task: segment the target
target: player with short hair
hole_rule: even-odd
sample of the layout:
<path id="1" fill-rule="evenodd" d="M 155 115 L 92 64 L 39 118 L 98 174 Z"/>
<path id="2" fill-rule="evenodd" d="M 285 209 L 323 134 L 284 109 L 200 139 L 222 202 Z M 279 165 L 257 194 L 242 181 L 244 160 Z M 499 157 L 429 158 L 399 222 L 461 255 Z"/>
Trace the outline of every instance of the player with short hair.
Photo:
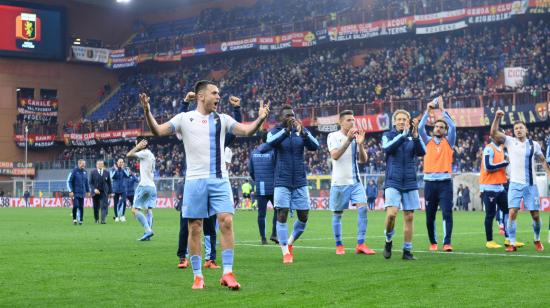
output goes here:
<path id="1" fill-rule="evenodd" d="M 344 210 L 347 209 L 350 203 L 357 208 L 357 243 L 355 249 L 356 254 L 362 254 L 371 255 L 376 253 L 365 244 L 365 240 L 368 220 L 367 215 L 367 199 L 365 190 L 359 176 L 358 162 L 363 163 L 367 161 L 367 154 L 364 147 L 365 139 L 365 131 L 355 128 L 355 120 L 353 110 L 345 110 L 339 113 L 339 120 L 340 130 L 330 133 L 327 137 L 327 144 L 332 160 L 332 172 L 329 204 L 330 208 L 333 212 L 332 223 L 332 227 L 336 243 L 336 254 L 341 255 L 345 254 L 345 250 L 342 239 L 342 225 L 341 221 Z"/>
<path id="2" fill-rule="evenodd" d="M 509 164 L 507 154 L 503 145 L 497 145 L 492 141 L 483 149 L 483 155 L 481 163 L 479 182 L 482 195 L 482 200 L 486 212 L 485 216 L 486 248 L 492 249 L 502 247 L 493 240 L 493 221 L 497 210 L 502 212 L 503 220 L 506 221 L 508 216 L 507 192 L 504 185 L 507 183 L 506 169 Z M 506 240 L 508 240 L 508 235 L 504 227 L 504 232 Z"/>
<path id="3" fill-rule="evenodd" d="M 421 138 L 426 147 L 426 153 L 423 166 L 425 186 L 426 223 L 430 244 L 429 251 L 438 251 L 435 222 L 438 206 L 442 209 L 444 241 L 443 251 L 452 252 L 451 240 L 453 225 L 453 193 L 452 174 L 453 150 L 456 140 L 456 126 L 450 115 L 443 107 L 443 98 L 440 96 L 427 104 L 427 109 L 422 118 L 419 124 L 418 130 Z M 442 112 L 443 118 L 435 120 L 432 136 L 428 136 L 426 129 L 426 125 L 431 111 L 439 108 Z"/>
<path id="4" fill-rule="evenodd" d="M 178 114 L 169 121 L 159 125 L 150 111 L 150 98 L 145 94 L 140 94 L 140 99 L 148 125 L 155 136 L 165 136 L 175 134 L 183 141 L 187 167 L 186 172 L 185 190 L 182 215 L 189 220 L 189 243 L 190 259 L 195 277 L 192 289 L 204 289 L 204 280 L 201 269 L 201 247 L 200 238 L 203 220 L 213 214 L 217 214 L 221 232 L 223 275 L 219 283 L 237 291 L 240 287 L 233 274 L 234 245 L 233 228 L 233 218 L 234 210 L 232 200 L 232 192 L 228 177 L 228 173 L 222 158 L 226 133 L 230 132 L 235 135 L 246 136 L 251 136 L 259 129 L 269 114 L 269 105 L 260 104 L 258 119 L 249 124 L 237 123 L 233 118 L 225 114 L 218 114 L 216 110 L 220 100 L 220 92 L 217 86 L 211 81 L 202 80 L 196 83 L 194 92 L 197 100 L 197 109 L 192 111 Z"/>
<path id="5" fill-rule="evenodd" d="M 501 110 L 498 110 L 492 123 L 491 130 L 491 136 L 496 143 L 505 145 L 508 150 L 510 163 L 510 183 L 508 193 L 509 218 L 507 224 L 507 229 L 511 245 L 506 248 L 506 252 L 513 252 L 517 250 L 516 241 L 516 224 L 517 214 L 520 208 L 521 200 L 523 200 L 525 209 L 530 211 L 533 221 L 532 225 L 534 234 L 534 242 L 536 250 L 540 252 L 545 250 L 540 240 L 541 221 L 540 220 L 540 199 L 535 177 L 535 159 L 540 161 L 548 175 L 550 175 L 550 168 L 546 161 L 543 153 L 540 144 L 528 138 L 527 135 L 528 131 L 526 125 L 523 121 L 516 121 L 513 126 L 514 137 L 510 137 L 499 131 L 500 122 L 505 113 Z"/>
<path id="6" fill-rule="evenodd" d="M 279 243 L 282 251 L 284 264 L 293 263 L 293 244 L 304 232 L 307 224 L 309 209 L 309 192 L 307 184 L 306 169 L 304 155 L 304 148 L 315 152 L 319 147 L 318 141 L 302 124 L 295 116 L 293 109 L 290 105 L 283 105 L 279 113 L 279 123 L 276 127 L 269 131 L 266 143 L 273 148 L 276 156 L 274 191 L 274 200 L 277 211 L 277 224 L 276 228 Z M 298 218 L 293 227 L 293 231 L 289 238 L 287 221 L 289 212 L 296 209 Z"/>
<path id="7" fill-rule="evenodd" d="M 147 147 L 148 143 L 145 138 L 138 138 L 136 141 L 136 146 L 127 153 L 126 158 L 139 158 L 140 178 L 139 183 L 135 191 L 134 201 L 132 207 L 132 212 L 138 221 L 144 228 L 145 234 L 138 240 L 143 241 L 149 240 L 154 234 L 152 229 L 153 219 L 152 209 L 156 206 L 157 192 L 154 180 L 155 157 L 151 151 Z"/>

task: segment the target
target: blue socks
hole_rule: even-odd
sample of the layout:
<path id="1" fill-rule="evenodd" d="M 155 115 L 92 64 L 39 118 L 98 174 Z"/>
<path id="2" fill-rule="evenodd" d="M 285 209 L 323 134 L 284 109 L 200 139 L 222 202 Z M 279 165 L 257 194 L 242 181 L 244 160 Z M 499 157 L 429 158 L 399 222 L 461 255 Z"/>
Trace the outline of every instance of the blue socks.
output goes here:
<path id="1" fill-rule="evenodd" d="M 336 246 L 340 246 L 343 245 L 342 242 L 342 223 L 341 225 L 342 214 L 340 214 L 334 213 L 332 219 L 332 227 L 336 244 Z"/>
<path id="2" fill-rule="evenodd" d="M 508 214 L 504 214 L 502 220 L 501 218 L 501 222 L 502 222 L 505 234 L 505 239 L 509 240 L 509 238 L 508 227 L 506 223 L 508 220 Z"/>
<path id="3" fill-rule="evenodd" d="M 205 260 L 212 260 L 210 259 L 211 251 L 211 239 L 209 235 L 205 235 L 204 237 L 205 253 Z"/>
<path id="4" fill-rule="evenodd" d="M 306 222 L 303 222 L 298 219 L 297 219 L 294 224 L 293 228 L 293 232 L 288 242 L 289 244 L 290 245 L 291 245 L 301 236 L 304 231 L 306 226 Z"/>
<path id="5" fill-rule="evenodd" d="M 406 250 L 411 251 L 412 249 L 412 243 L 410 242 L 404 242 L 403 249 Z"/>
<path id="6" fill-rule="evenodd" d="M 151 229 L 148 222 L 146 217 L 145 216 L 141 211 L 137 211 L 136 215 L 135 216 L 138 221 L 144 228 L 145 232 L 150 232 L 151 230 Z"/>
<path id="7" fill-rule="evenodd" d="M 277 228 L 276 226 L 278 240 L 280 245 L 282 246 L 286 246 L 288 242 L 287 243 L 288 237 L 288 224 L 286 223 L 277 222 Z"/>
<path id="8" fill-rule="evenodd" d="M 201 256 L 197 255 L 194 255 L 190 257 L 193 273 L 195 276 L 199 276 L 202 277 L 201 262 Z"/>
<path id="9" fill-rule="evenodd" d="M 146 217 L 149 225 L 151 229 L 153 226 L 153 214 L 151 209 L 148 209 Z"/>
<path id="10" fill-rule="evenodd" d="M 532 227 L 533 225 L 534 239 L 536 241 L 540 241 L 541 224 L 540 217 L 539 220 L 533 220 Z"/>
<path id="11" fill-rule="evenodd" d="M 367 208 L 368 207 L 364 206 L 363 207 L 359 207 L 357 210 L 358 214 L 357 227 L 357 244 L 364 244 L 365 240 L 367 225 L 368 221 L 367 214 Z"/>
<path id="12" fill-rule="evenodd" d="M 123 200 L 122 196 L 120 200 L 119 198 L 119 201 L 117 205 L 117 211 L 118 217 L 122 217 L 123 216 L 123 212 L 125 204 L 125 197 Z"/>
<path id="13" fill-rule="evenodd" d="M 508 226 L 507 224 L 508 233 L 511 245 L 514 245 L 515 247 L 516 239 L 516 221 L 514 220 L 508 220 Z"/>
<path id="14" fill-rule="evenodd" d="M 389 232 L 388 232 L 385 230 L 384 229 L 384 234 L 386 238 L 386 242 L 391 242 L 394 235 L 395 231 L 393 230 Z"/>
<path id="15" fill-rule="evenodd" d="M 231 273 L 234 261 L 234 254 L 233 249 L 227 249 L 222 251 L 222 258 L 223 270 L 223 274 Z"/>

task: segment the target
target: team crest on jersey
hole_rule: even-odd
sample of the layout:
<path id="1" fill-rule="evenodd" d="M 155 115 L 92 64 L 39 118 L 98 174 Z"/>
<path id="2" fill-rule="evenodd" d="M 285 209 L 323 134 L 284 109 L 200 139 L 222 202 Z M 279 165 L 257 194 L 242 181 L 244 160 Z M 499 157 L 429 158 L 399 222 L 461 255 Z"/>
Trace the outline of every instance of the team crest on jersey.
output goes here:
<path id="1" fill-rule="evenodd" d="M 194 121 L 194 118 L 191 118 L 189 119 L 191 123 L 192 122 Z"/>
<path id="2" fill-rule="evenodd" d="M 489 197 L 490 202 L 494 202 L 492 201 L 496 198 L 494 197 Z"/>

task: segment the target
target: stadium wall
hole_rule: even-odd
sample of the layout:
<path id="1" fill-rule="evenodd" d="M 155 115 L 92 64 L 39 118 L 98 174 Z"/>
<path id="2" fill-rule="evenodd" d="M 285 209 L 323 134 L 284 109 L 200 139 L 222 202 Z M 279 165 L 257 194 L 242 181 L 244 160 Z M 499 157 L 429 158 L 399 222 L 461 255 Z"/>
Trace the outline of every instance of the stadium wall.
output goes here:
<path id="1" fill-rule="evenodd" d="M 89 109 L 98 103 L 98 90 L 108 82 L 112 85 L 117 83 L 116 73 L 98 66 L 70 63 L 0 58 L 0 149 L 0 161 L 24 161 L 24 149 L 17 148 L 13 138 L 13 125 L 16 121 L 17 109 L 17 88 L 35 88 L 35 97 L 39 96 L 40 89 L 54 89 L 58 90 L 59 110 L 58 124 L 61 129 L 64 122 L 80 118 L 81 106 L 85 106 Z M 53 151 L 29 151 L 29 161 L 37 161 L 52 160 L 57 152 Z"/>

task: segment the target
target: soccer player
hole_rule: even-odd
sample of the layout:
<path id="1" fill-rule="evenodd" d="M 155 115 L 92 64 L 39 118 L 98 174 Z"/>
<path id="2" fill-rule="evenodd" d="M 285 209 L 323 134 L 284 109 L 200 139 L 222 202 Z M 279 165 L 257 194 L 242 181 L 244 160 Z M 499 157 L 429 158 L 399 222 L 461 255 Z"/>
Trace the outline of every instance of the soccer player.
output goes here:
<path id="1" fill-rule="evenodd" d="M 332 176 L 330 194 L 329 207 L 333 212 L 332 223 L 332 227 L 336 244 L 336 254 L 341 255 L 345 254 L 345 250 L 342 239 L 342 225 L 341 221 L 344 210 L 348 208 L 350 201 L 352 205 L 357 207 L 357 243 L 355 249 L 355 254 L 361 254 L 372 255 L 376 252 L 365 245 L 365 240 L 367 225 L 367 200 L 366 193 L 359 176 L 358 162 L 363 163 L 367 160 L 367 154 L 364 147 L 365 137 L 365 131 L 360 131 L 355 128 L 355 120 L 353 110 L 345 110 L 339 113 L 339 120 L 340 130 L 330 133 L 327 138 L 327 144 L 332 160 Z"/>
<path id="2" fill-rule="evenodd" d="M 90 188 L 87 175 L 86 169 L 86 161 L 81 158 L 78 162 L 78 167 L 73 169 L 70 173 L 67 180 L 67 186 L 69 193 L 69 197 L 73 199 L 73 210 L 72 208 L 73 224 L 76 225 L 82 225 L 84 212 L 83 213 L 84 203 L 84 196 L 89 197 L 90 192 Z"/>
<path id="3" fill-rule="evenodd" d="M 126 180 L 129 176 L 129 172 L 124 166 L 124 159 L 120 158 L 116 161 L 116 165 L 110 170 L 111 181 L 112 185 L 112 191 L 114 195 L 114 206 L 115 222 L 125 222 L 126 220 L 125 216 L 126 194 Z"/>
<path id="4" fill-rule="evenodd" d="M 145 241 L 151 238 L 154 234 L 152 229 L 153 217 L 152 209 L 156 206 L 157 192 L 154 180 L 155 157 L 151 151 L 147 147 L 148 143 L 145 138 L 138 138 L 136 141 L 136 146 L 127 153 L 126 157 L 131 158 L 138 158 L 140 167 L 140 180 L 135 192 L 134 202 L 132 208 L 132 212 L 138 221 L 143 227 L 145 232 L 139 241 Z"/>
<path id="5" fill-rule="evenodd" d="M 211 269 L 218 269 L 221 267 L 216 263 L 217 251 L 216 247 L 217 241 L 217 231 L 219 228 L 217 224 L 217 215 L 213 214 L 207 219 L 203 220 L 204 243 L 205 249 L 205 258 L 204 267 Z M 188 220 L 183 218 L 180 221 L 180 236 L 178 248 L 179 263 L 177 268 L 186 268 L 185 263 L 189 261 L 185 257 L 181 257 L 181 251 L 187 251 L 188 224 Z M 232 133 L 227 133 L 225 137 L 225 143 L 224 160 L 227 168 L 229 169 L 232 157 L 232 152 L 229 146 L 231 145 L 236 138 Z M 238 97 L 230 96 L 229 101 L 233 109 L 233 115 L 235 120 L 240 123 L 242 120 L 242 116 L 240 108 L 240 104 L 241 100 Z M 181 112 L 188 112 L 190 103 L 196 99 L 196 93 L 191 91 L 187 93 L 183 103 Z M 185 240 L 181 240 L 181 236 L 186 236 Z M 183 169 L 186 170 L 186 165 Z"/>
<path id="6" fill-rule="evenodd" d="M 525 123 L 521 121 L 516 121 L 513 126 L 514 137 L 510 137 L 499 131 L 499 127 L 501 119 L 504 115 L 503 110 L 498 110 L 495 115 L 491 128 L 491 136 L 496 143 L 505 145 L 508 150 L 510 163 L 510 182 L 508 194 L 509 217 L 507 223 L 507 229 L 511 245 L 506 248 L 506 252 L 513 252 L 517 250 L 516 241 L 516 220 L 522 198 L 523 200 L 525 209 L 530 211 L 533 221 L 534 242 L 536 250 L 539 252 L 545 250 L 540 240 L 541 221 L 540 220 L 540 199 L 535 177 L 535 158 L 541 162 L 548 175 L 550 175 L 550 169 L 542 152 L 541 146 L 536 142 L 527 137 L 528 130 Z"/>
<path id="7" fill-rule="evenodd" d="M 150 110 L 149 97 L 145 94 L 140 94 L 140 99 L 148 125 L 155 136 L 165 136 L 175 134 L 182 140 L 186 154 L 186 174 L 185 189 L 182 216 L 189 219 L 189 248 L 191 265 L 195 276 L 194 280 L 193 289 L 204 289 L 204 281 L 201 268 L 201 248 L 200 237 L 203 220 L 217 213 L 221 234 L 223 273 L 219 283 L 237 291 L 240 287 L 233 274 L 234 247 L 233 226 L 233 218 L 234 210 L 232 202 L 232 193 L 227 171 L 223 163 L 222 158 L 226 133 L 230 132 L 235 135 L 252 136 L 262 125 L 269 113 L 269 105 L 260 104 L 258 119 L 249 124 L 238 123 L 231 117 L 224 114 L 218 114 L 216 110 L 220 100 L 220 93 L 218 88 L 212 81 L 198 81 L 195 86 L 195 91 L 197 102 L 197 109 L 189 112 L 178 114 L 168 122 L 158 125 Z"/>
<path id="8" fill-rule="evenodd" d="M 438 246 L 435 231 L 435 222 L 438 207 L 441 207 L 443 219 L 444 243 L 443 250 L 447 252 L 452 252 L 451 240 L 453 224 L 453 194 L 452 173 L 453 149 L 456 139 L 456 126 L 450 115 L 444 110 L 442 97 L 440 96 L 427 104 L 427 109 L 422 118 L 419 124 L 418 130 L 421 138 L 426 147 L 426 153 L 423 166 L 424 171 L 426 212 L 426 222 L 431 251 L 438 251 Z M 432 136 L 428 136 L 426 129 L 426 124 L 428 120 L 430 112 L 438 108 L 443 112 L 443 118 L 435 120 Z"/>
<path id="9" fill-rule="evenodd" d="M 274 173 L 276 159 L 274 151 L 265 143 L 267 139 L 267 134 L 263 131 L 260 138 L 261 144 L 250 154 L 249 163 L 249 170 L 250 176 L 255 183 L 257 196 L 256 196 L 258 204 L 258 215 L 257 219 L 261 242 L 263 245 L 267 244 L 265 230 L 267 207 L 268 202 L 274 203 L 273 195 Z M 278 244 L 276 229 L 277 218 L 275 209 L 273 216 L 272 225 L 272 232 L 270 238 L 270 240 Z"/>
<path id="10" fill-rule="evenodd" d="M 308 218 L 309 206 L 309 192 L 307 184 L 305 160 L 304 155 L 304 147 L 311 151 L 316 151 L 320 147 L 317 139 L 308 131 L 296 117 L 290 105 L 284 105 L 281 109 L 279 115 L 279 124 L 269 132 L 266 143 L 274 149 L 276 157 L 274 192 L 274 200 L 278 218 L 276 226 L 279 244 L 283 254 L 283 263 L 288 264 L 293 263 L 293 244 L 301 235 L 305 229 Z M 288 213 L 293 210 L 297 210 L 298 218 L 294 224 L 292 236 L 288 237 L 288 228 L 287 223 Z"/>
<path id="11" fill-rule="evenodd" d="M 386 169 L 384 190 L 386 215 L 385 224 L 385 244 L 383 256 L 387 259 L 391 258 L 393 242 L 394 228 L 397 213 L 400 205 L 403 211 L 404 221 L 404 237 L 403 254 L 402 258 L 405 260 L 414 260 L 416 259 L 411 252 L 412 248 L 412 242 L 414 210 L 420 208 L 417 179 L 417 171 L 418 161 L 416 157 L 425 155 L 425 146 L 419 138 L 417 122 L 413 119 L 413 124 L 411 128 L 410 114 L 405 110 L 399 109 L 394 112 L 392 117 L 394 126 L 391 131 L 384 133 L 382 140 L 382 149 L 386 155 Z"/>
<path id="12" fill-rule="evenodd" d="M 482 192 L 482 199 L 486 213 L 485 216 L 486 248 L 492 249 L 502 247 L 493 240 L 493 221 L 497 209 L 502 212 L 503 220 L 506 220 L 508 216 L 507 193 L 504 186 L 507 183 L 506 168 L 509 164 L 505 150 L 503 145 L 496 145 L 492 140 L 491 143 L 487 144 L 483 151 L 483 157 L 481 162 L 481 166 L 479 182 L 480 186 L 480 192 Z M 506 240 L 509 240 L 505 229 L 504 229 Z"/>

